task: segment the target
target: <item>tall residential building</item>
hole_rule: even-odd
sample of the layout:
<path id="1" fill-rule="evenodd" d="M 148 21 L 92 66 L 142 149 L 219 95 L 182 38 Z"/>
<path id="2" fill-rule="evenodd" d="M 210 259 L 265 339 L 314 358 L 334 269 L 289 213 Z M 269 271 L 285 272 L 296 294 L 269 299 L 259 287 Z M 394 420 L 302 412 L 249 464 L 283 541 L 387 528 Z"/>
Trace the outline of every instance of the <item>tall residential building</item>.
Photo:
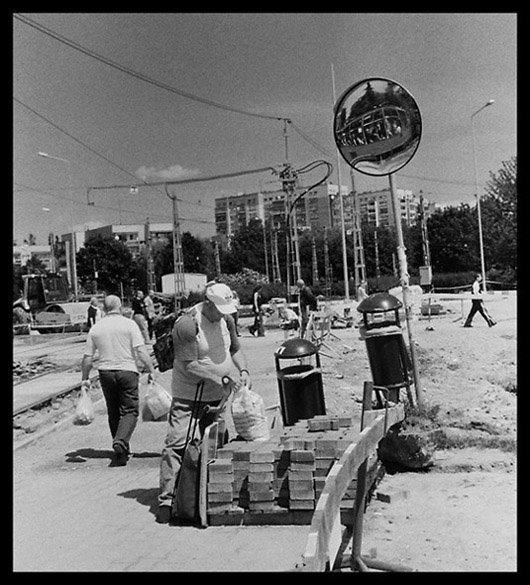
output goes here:
<path id="1" fill-rule="evenodd" d="M 356 203 L 359 209 L 362 223 L 380 227 L 394 227 L 396 224 L 392 202 L 392 198 L 390 188 L 381 190 L 365 192 L 356 194 Z M 401 189 L 397 189 L 401 220 L 403 225 L 410 227 L 416 223 L 418 216 L 419 196 L 415 194 L 410 190 Z M 425 201 L 424 202 L 427 217 L 432 211 L 432 205 Z"/>
<path id="2" fill-rule="evenodd" d="M 286 211 L 285 193 L 281 190 L 277 190 L 224 197 L 215 199 L 215 212 L 216 234 L 228 236 L 247 225 L 251 219 L 259 219 L 265 222 L 270 222 L 275 229 L 283 229 L 285 225 Z M 340 203 L 338 197 L 338 186 L 331 184 L 323 184 L 312 189 L 297 201 L 293 211 L 299 229 L 310 229 L 318 227 L 332 227 L 340 224 Z M 351 206 L 345 202 L 344 207 L 345 221 L 348 226 L 347 214 L 351 225 Z M 347 186 L 341 186 L 341 192 L 346 201 L 349 192 Z M 307 187 L 298 187 L 295 192 L 294 199 L 305 191 Z"/>

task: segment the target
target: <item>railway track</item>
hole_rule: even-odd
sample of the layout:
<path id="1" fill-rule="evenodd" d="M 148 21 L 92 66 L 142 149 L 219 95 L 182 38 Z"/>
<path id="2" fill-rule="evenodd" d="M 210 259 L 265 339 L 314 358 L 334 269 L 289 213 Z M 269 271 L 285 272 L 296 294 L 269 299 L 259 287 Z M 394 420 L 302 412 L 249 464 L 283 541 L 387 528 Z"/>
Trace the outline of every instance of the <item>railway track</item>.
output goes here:
<path id="1" fill-rule="evenodd" d="M 53 427 L 57 423 L 73 414 L 78 398 L 81 385 L 80 366 L 86 335 L 77 334 L 59 339 L 41 339 L 29 345 L 27 340 L 17 338 L 14 342 L 13 399 L 13 428 L 15 445 L 28 440 L 39 431 Z M 90 395 L 94 402 L 103 398 L 99 383 L 98 376 L 96 372 L 91 378 Z M 94 364 L 97 368 L 97 358 Z"/>

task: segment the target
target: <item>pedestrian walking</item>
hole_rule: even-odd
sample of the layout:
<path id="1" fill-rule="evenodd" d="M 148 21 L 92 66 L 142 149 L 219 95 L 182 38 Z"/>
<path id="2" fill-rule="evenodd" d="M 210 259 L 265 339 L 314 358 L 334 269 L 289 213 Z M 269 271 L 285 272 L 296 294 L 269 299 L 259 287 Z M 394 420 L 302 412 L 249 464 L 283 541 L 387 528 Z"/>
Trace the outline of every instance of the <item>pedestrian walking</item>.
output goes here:
<path id="1" fill-rule="evenodd" d="M 91 297 L 90 304 L 87 311 L 87 325 L 89 331 L 93 325 L 101 318 L 101 311 L 99 307 L 98 301 L 96 297 Z"/>
<path id="2" fill-rule="evenodd" d="M 252 297 L 252 309 L 254 316 L 254 321 L 253 325 L 248 328 L 253 337 L 256 333 L 259 338 L 265 336 L 263 320 L 263 311 L 262 306 L 264 302 L 263 296 L 261 292 L 262 286 L 261 284 L 257 284 L 253 290 Z"/>
<path id="3" fill-rule="evenodd" d="M 153 298 L 154 294 L 154 290 L 149 290 L 147 295 L 146 295 L 144 300 L 145 312 L 147 323 L 149 338 L 151 341 L 153 334 L 153 322 L 156 316 L 156 313 Z"/>
<path id="4" fill-rule="evenodd" d="M 147 315 L 143 291 L 138 290 L 135 297 L 132 302 L 132 309 L 133 313 L 132 318 L 137 324 L 147 345 L 150 341 L 148 326 Z"/>
<path id="5" fill-rule="evenodd" d="M 192 411 L 196 390 L 199 384 L 204 384 L 202 398 L 194 413 L 203 412 L 206 406 L 218 407 L 224 403 L 231 389 L 237 390 L 244 384 L 250 384 L 250 377 L 246 364 L 246 359 L 240 344 L 231 315 L 236 307 L 231 289 L 224 284 L 212 282 L 207 285 L 205 291 L 205 300 L 195 305 L 177 319 L 173 329 L 174 359 L 171 385 L 173 400 L 168 419 L 167 433 L 161 456 L 159 481 L 160 487 L 158 499 L 159 507 L 157 522 L 166 524 L 171 520 L 174 488 L 186 447 L 186 434 L 192 418 Z M 224 405 L 216 415 L 208 415 L 201 417 L 198 426 L 200 435 L 212 421 L 224 417 Z"/>
<path id="6" fill-rule="evenodd" d="M 298 288 L 301 323 L 300 336 L 302 338 L 304 337 L 309 319 L 309 311 L 317 311 L 317 300 L 310 287 L 305 284 L 304 280 L 300 279 L 296 283 Z"/>
<path id="7" fill-rule="evenodd" d="M 477 312 L 480 313 L 485 320 L 489 327 L 496 325 L 496 321 L 491 317 L 485 306 L 483 299 L 479 298 L 480 299 L 472 299 L 472 306 L 465 322 L 464 327 L 472 327 L 472 322 L 474 317 Z M 472 291 L 473 295 L 479 295 L 483 293 L 482 279 L 482 275 L 478 273 L 472 286 Z"/>
<path id="8" fill-rule="evenodd" d="M 139 404 L 139 375 L 137 359 L 146 367 L 151 381 L 155 376 L 154 367 L 140 331 L 136 324 L 121 314 L 121 300 L 116 295 L 109 295 L 103 300 L 104 316 L 92 327 L 88 333 L 81 366 L 82 386 L 90 386 L 89 377 L 95 352 L 99 353 L 98 371 L 101 387 L 107 406 L 109 428 L 113 441 L 112 445 L 115 452 L 115 464 L 126 465 L 130 454 L 130 441 L 138 420 Z"/>

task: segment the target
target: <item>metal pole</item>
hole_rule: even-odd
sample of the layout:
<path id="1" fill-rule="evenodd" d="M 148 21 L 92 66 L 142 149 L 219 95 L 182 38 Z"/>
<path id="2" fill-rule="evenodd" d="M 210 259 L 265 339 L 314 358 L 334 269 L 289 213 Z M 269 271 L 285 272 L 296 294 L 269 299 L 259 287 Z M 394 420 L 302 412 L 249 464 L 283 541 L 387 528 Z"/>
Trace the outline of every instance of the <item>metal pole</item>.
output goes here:
<path id="1" fill-rule="evenodd" d="M 423 392 L 419 376 L 418 364 L 415 343 L 413 338 L 411 308 L 408 301 L 408 297 L 409 277 L 401 222 L 401 218 L 399 202 L 394 174 L 390 174 L 389 179 L 391 194 L 392 204 L 395 220 L 397 240 L 397 252 L 402 290 L 409 342 L 417 404 L 420 409 L 423 405 Z"/>
<path id="2" fill-rule="evenodd" d="M 473 152 L 474 171 L 475 179 L 475 195 L 477 199 L 477 212 L 478 218 L 479 240 L 481 267 L 483 290 L 485 293 L 487 289 L 486 280 L 486 275 L 484 251 L 483 238 L 482 223 L 481 216 L 480 197 L 478 185 L 478 176 L 475 141 L 474 126 L 474 116 L 488 106 L 493 104 L 495 100 L 490 100 L 471 115 L 472 152 Z"/>
<path id="3" fill-rule="evenodd" d="M 346 238 L 345 229 L 344 206 L 341 190 L 341 183 L 340 160 L 339 150 L 337 148 L 337 169 L 338 189 L 339 205 L 341 221 L 341 235 L 342 241 L 343 263 L 343 272 L 345 296 L 346 300 L 350 300 L 347 254 Z M 333 96 L 333 105 L 336 101 L 335 92 L 335 81 L 333 63 L 331 66 L 332 74 Z"/>
<path id="4" fill-rule="evenodd" d="M 71 219 L 72 239 L 71 243 L 72 261 L 72 277 L 74 289 L 74 294 L 76 301 L 78 296 L 77 272 L 76 251 L 77 253 L 76 236 L 74 228 L 73 197 L 73 185 L 72 178 L 71 161 L 63 158 L 50 155 L 44 152 L 38 152 L 38 155 L 42 157 L 51 159 L 66 163 L 68 166 L 68 175 L 70 194 L 72 198 L 71 201 Z"/>

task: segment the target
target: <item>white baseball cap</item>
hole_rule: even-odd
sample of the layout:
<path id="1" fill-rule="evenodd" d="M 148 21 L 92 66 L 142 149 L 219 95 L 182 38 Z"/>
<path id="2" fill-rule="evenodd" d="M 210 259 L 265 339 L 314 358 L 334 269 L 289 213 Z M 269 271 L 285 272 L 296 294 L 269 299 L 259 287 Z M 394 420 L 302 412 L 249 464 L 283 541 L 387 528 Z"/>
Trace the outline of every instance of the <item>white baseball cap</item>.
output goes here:
<path id="1" fill-rule="evenodd" d="M 224 314 L 231 314 L 237 311 L 237 305 L 231 289 L 227 285 L 220 283 L 215 283 L 210 285 L 207 285 L 205 295 L 208 300 L 214 303 L 219 311 Z"/>

